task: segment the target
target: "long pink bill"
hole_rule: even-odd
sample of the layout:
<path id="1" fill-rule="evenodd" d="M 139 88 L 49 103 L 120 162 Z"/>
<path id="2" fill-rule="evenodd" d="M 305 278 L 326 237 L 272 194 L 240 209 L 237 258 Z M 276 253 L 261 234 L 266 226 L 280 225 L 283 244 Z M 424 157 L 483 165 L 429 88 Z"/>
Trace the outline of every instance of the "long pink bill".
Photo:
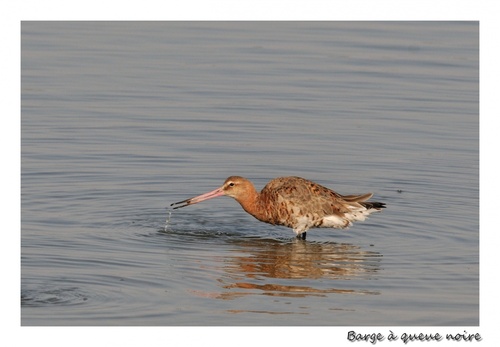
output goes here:
<path id="1" fill-rule="evenodd" d="M 222 187 L 214 190 L 210 192 L 185 200 L 179 202 L 173 203 L 169 206 L 180 205 L 178 206 L 173 207 L 173 209 L 177 209 L 204 201 L 210 199 L 221 196 L 225 194 L 222 188 Z"/>

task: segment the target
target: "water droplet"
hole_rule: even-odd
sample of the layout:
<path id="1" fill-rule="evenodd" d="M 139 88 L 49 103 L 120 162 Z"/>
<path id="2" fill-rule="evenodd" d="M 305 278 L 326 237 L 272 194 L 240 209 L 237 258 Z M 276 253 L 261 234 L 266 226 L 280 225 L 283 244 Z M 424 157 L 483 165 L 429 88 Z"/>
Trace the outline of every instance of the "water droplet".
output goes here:
<path id="1" fill-rule="evenodd" d="M 166 220 L 166 223 L 164 229 L 165 233 L 167 231 L 170 221 L 172 212 L 170 209 L 168 212 L 168 216 Z"/>

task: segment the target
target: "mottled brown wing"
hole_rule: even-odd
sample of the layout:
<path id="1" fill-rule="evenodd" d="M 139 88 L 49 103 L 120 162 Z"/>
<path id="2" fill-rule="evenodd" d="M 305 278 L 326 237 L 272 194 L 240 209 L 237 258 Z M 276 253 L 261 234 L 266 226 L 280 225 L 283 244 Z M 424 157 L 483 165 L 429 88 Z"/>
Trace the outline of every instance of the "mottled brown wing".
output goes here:
<path id="1" fill-rule="evenodd" d="M 341 195 L 325 187 L 311 181 L 298 177 L 283 177 L 272 180 L 264 187 L 263 191 L 267 195 L 279 205 L 281 210 L 286 207 L 290 211 L 297 211 L 300 215 L 304 216 L 308 214 L 313 215 L 316 217 L 321 217 L 329 215 L 338 215 L 340 216 L 349 211 L 345 203 L 342 199 Z"/>

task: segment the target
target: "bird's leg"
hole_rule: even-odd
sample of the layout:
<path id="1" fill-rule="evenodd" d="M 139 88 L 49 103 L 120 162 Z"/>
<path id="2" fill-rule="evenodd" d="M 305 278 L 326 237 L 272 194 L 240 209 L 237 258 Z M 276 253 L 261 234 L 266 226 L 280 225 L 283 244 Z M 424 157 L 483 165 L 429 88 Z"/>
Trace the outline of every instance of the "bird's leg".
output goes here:
<path id="1" fill-rule="evenodd" d="M 307 239 L 306 238 L 306 232 L 304 232 L 302 233 L 297 235 L 297 238 L 303 240 Z"/>

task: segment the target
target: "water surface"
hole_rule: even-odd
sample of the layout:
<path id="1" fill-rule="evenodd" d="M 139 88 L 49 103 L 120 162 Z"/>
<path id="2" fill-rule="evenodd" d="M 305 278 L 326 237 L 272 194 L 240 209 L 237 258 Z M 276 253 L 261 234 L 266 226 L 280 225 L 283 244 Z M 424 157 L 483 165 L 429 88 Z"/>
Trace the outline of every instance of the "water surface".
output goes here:
<path id="1" fill-rule="evenodd" d="M 468 326 L 479 325 L 479 31 L 478 22 L 261 22 L 22 22 L 21 315 L 23 325 L 316 325 L 341 326 L 364 325 Z M 348 230 L 311 229 L 305 242 L 296 240 L 291 229 L 264 224 L 247 215 L 231 198 L 220 198 L 172 212 L 167 226 L 168 204 L 217 188 L 230 174 L 249 177 L 260 190 L 271 178 L 286 175 L 302 176 L 346 194 L 371 192 L 389 208 Z"/>

